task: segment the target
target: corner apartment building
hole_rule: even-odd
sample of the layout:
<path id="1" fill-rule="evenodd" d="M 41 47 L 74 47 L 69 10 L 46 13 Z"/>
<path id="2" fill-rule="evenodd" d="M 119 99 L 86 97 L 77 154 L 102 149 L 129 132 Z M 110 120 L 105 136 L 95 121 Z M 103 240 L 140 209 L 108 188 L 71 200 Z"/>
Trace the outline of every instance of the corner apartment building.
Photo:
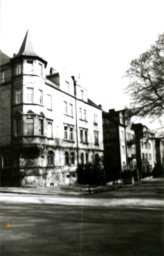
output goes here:
<path id="1" fill-rule="evenodd" d="M 77 168 L 79 164 L 85 164 L 90 162 L 99 161 L 103 158 L 103 143 L 102 120 L 102 113 L 101 106 L 96 104 L 87 98 L 87 91 L 74 76 L 66 76 L 52 68 L 47 75 L 47 62 L 34 51 L 29 32 L 27 32 L 19 51 L 13 58 L 9 58 L 6 54 L 0 52 L 0 133 L 0 181 L 1 185 L 16 185 L 39 186 L 54 186 L 70 184 L 76 182 L 77 178 Z"/>
<path id="2" fill-rule="evenodd" d="M 135 143 L 134 132 L 131 128 L 131 124 L 127 122 L 126 117 L 126 110 L 114 111 L 116 110 L 112 109 L 107 112 L 103 111 L 103 122 L 104 144 L 104 164 L 106 172 L 107 179 L 113 179 L 111 180 L 120 179 L 121 177 L 121 172 L 123 172 L 130 169 L 132 170 L 135 168 L 136 164 L 136 154 Z"/>

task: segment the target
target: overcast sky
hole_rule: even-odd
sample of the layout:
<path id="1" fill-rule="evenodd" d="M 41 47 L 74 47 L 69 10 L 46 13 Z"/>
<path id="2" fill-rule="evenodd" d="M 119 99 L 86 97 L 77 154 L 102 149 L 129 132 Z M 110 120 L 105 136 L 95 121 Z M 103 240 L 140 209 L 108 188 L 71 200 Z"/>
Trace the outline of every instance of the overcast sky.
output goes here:
<path id="1" fill-rule="evenodd" d="M 0 43 L 0 47 L 2 51 L 11 56 L 18 51 L 28 28 L 30 29 L 33 44 L 36 52 L 47 60 L 55 69 L 67 69 L 72 74 L 76 75 L 80 73 L 81 79 L 84 85 L 88 90 L 88 97 L 101 104 L 106 111 L 110 108 L 120 109 L 127 105 L 129 101 L 128 96 L 123 94 L 123 90 L 128 82 L 123 76 L 131 60 L 138 57 L 141 53 L 145 51 L 157 40 L 158 34 L 164 32 L 164 0 L 1 0 Z"/>

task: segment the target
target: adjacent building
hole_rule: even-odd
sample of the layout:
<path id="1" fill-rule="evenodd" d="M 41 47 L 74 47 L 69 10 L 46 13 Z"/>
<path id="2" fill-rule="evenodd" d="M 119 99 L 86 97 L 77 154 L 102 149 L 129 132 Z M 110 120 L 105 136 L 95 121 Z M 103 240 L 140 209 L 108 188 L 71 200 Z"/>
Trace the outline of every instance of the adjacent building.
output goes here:
<path id="1" fill-rule="evenodd" d="M 19 51 L 13 58 L 9 58 L 6 54 L 0 52 L 0 114 L 0 178 L 1 185 L 16 185 L 39 186 L 54 186 L 70 184 L 76 182 L 77 178 L 77 169 L 79 164 L 93 163 L 96 161 L 102 161 L 103 157 L 103 149 L 102 112 L 101 106 L 96 104 L 87 98 L 87 91 L 74 76 L 66 76 L 52 68 L 47 72 L 47 62 L 34 51 L 29 32 L 27 32 Z"/>
<path id="2" fill-rule="evenodd" d="M 127 121 L 126 114 L 126 110 L 114 111 L 116 110 L 112 109 L 107 112 L 103 111 L 103 121 L 104 143 L 104 163 L 106 174 L 108 180 L 115 180 L 121 178 L 121 173 L 127 170 L 133 170 L 136 165 L 136 152 L 135 143 L 134 132 L 131 128 L 131 124 Z"/>
<path id="3" fill-rule="evenodd" d="M 153 168 L 157 165 L 161 167 L 162 167 L 163 163 L 164 148 L 163 147 L 163 139 L 161 138 L 156 137 L 155 133 L 151 131 L 150 130 L 149 128 L 144 125 L 140 123 L 135 123 L 137 124 L 132 124 L 132 129 L 134 130 L 135 134 L 136 147 L 137 165 L 137 169 L 139 170 L 140 178 L 151 175 L 153 171 Z"/>

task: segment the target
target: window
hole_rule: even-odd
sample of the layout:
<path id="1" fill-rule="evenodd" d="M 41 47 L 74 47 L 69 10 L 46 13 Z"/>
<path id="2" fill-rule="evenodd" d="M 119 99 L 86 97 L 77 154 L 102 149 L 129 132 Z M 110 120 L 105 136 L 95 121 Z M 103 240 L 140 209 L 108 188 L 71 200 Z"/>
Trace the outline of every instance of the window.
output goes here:
<path id="1" fill-rule="evenodd" d="M 34 89 L 32 88 L 27 88 L 27 103 L 33 103 L 34 101 Z"/>
<path id="2" fill-rule="evenodd" d="M 82 108 L 79 108 L 79 116 L 81 120 L 82 118 Z"/>
<path id="3" fill-rule="evenodd" d="M 16 75 L 20 75 L 21 73 L 21 67 L 22 69 L 21 64 L 18 64 L 16 67 Z"/>
<path id="4" fill-rule="evenodd" d="M 15 94 L 15 102 L 16 104 L 20 104 L 22 101 L 22 90 L 20 89 L 16 89 Z"/>
<path id="5" fill-rule="evenodd" d="M 22 128 L 21 123 L 22 125 L 21 119 L 16 119 L 15 122 L 15 136 L 17 136 L 21 135 L 22 131 Z"/>
<path id="6" fill-rule="evenodd" d="M 10 166 L 10 153 L 8 152 L 4 152 L 2 156 L 2 168 L 6 168 Z"/>
<path id="7" fill-rule="evenodd" d="M 81 153 L 81 164 L 84 164 L 84 153 Z"/>
<path id="8" fill-rule="evenodd" d="M 89 157 L 87 152 L 86 154 L 86 161 L 87 165 L 89 161 Z"/>
<path id="9" fill-rule="evenodd" d="M 69 156 L 68 152 L 65 152 L 65 165 L 69 165 Z"/>
<path id="10" fill-rule="evenodd" d="M 145 156 L 143 152 L 142 154 L 142 158 L 144 161 Z"/>
<path id="11" fill-rule="evenodd" d="M 83 101 L 84 92 L 85 91 L 81 90 L 81 98 Z"/>
<path id="12" fill-rule="evenodd" d="M 47 157 L 48 166 L 53 166 L 54 164 L 54 152 L 53 151 L 49 151 Z"/>
<path id="13" fill-rule="evenodd" d="M 67 88 L 67 92 L 70 93 L 70 86 L 68 81 L 66 81 Z"/>
<path id="14" fill-rule="evenodd" d="M 94 123 L 96 126 L 98 122 L 97 119 L 97 114 L 94 114 Z"/>
<path id="15" fill-rule="evenodd" d="M 120 114 L 120 123 L 123 124 L 124 124 L 123 114 L 121 112 Z"/>
<path id="16" fill-rule="evenodd" d="M 64 125 L 64 139 L 67 140 L 73 141 L 74 137 L 74 127 L 69 125 Z"/>
<path id="17" fill-rule="evenodd" d="M 85 109 L 79 108 L 79 119 L 85 121 L 87 121 L 87 114 Z"/>
<path id="18" fill-rule="evenodd" d="M 80 129 L 80 143 L 86 143 L 87 145 L 88 141 L 88 130 L 81 128 Z"/>
<path id="19" fill-rule="evenodd" d="M 43 91 L 39 89 L 39 104 L 42 105 L 43 105 Z"/>
<path id="20" fill-rule="evenodd" d="M 53 137 L 52 126 L 52 122 L 48 122 L 47 132 L 47 136 L 48 138 L 52 138 Z"/>
<path id="21" fill-rule="evenodd" d="M 39 134 L 42 135 L 44 134 L 44 123 L 43 119 L 39 119 Z"/>
<path id="22" fill-rule="evenodd" d="M 68 137 L 68 127 L 66 126 L 64 126 L 64 139 L 66 139 L 67 141 Z"/>
<path id="23" fill-rule="evenodd" d="M 27 64 L 28 64 L 32 65 L 33 63 L 33 61 L 31 60 L 27 60 Z"/>
<path id="24" fill-rule="evenodd" d="M 68 114 L 68 110 L 67 103 L 68 102 L 64 101 L 64 113 L 67 114 Z"/>
<path id="25" fill-rule="evenodd" d="M 75 157 L 74 152 L 71 152 L 71 164 L 74 164 L 75 160 Z"/>
<path id="26" fill-rule="evenodd" d="M 33 61 L 31 60 L 27 60 L 27 73 L 31 73 L 32 75 L 33 71 Z"/>
<path id="27" fill-rule="evenodd" d="M 88 132 L 89 131 L 85 130 L 85 143 L 88 143 Z"/>
<path id="28" fill-rule="evenodd" d="M 47 95 L 47 109 L 52 110 L 52 96 L 48 94 Z"/>
<path id="29" fill-rule="evenodd" d="M 73 140 L 73 127 L 70 127 L 70 140 Z"/>
<path id="30" fill-rule="evenodd" d="M 86 121 L 87 120 L 86 117 L 86 110 L 84 110 L 84 120 Z"/>
<path id="31" fill-rule="evenodd" d="M 150 153 L 149 156 L 149 160 L 153 159 L 152 158 Z"/>
<path id="32" fill-rule="evenodd" d="M 95 164 L 99 164 L 100 160 L 99 154 L 95 154 Z"/>
<path id="33" fill-rule="evenodd" d="M 40 76 L 43 77 L 43 66 L 40 62 L 39 64 L 39 68 Z"/>
<path id="34" fill-rule="evenodd" d="M 32 118 L 27 118 L 26 120 L 27 134 L 28 135 L 34 135 L 34 119 Z"/>
<path id="35" fill-rule="evenodd" d="M 84 130 L 80 129 L 80 142 L 83 143 L 83 131 Z"/>
<path id="36" fill-rule="evenodd" d="M 3 71 L 1 71 L 0 81 L 1 83 L 5 82 L 5 72 Z"/>
<path id="37" fill-rule="evenodd" d="M 70 116 L 73 116 L 73 106 L 70 102 L 69 106 L 70 104 Z"/>
<path id="38" fill-rule="evenodd" d="M 99 145 L 98 131 L 94 131 L 94 143 L 95 145 Z"/>

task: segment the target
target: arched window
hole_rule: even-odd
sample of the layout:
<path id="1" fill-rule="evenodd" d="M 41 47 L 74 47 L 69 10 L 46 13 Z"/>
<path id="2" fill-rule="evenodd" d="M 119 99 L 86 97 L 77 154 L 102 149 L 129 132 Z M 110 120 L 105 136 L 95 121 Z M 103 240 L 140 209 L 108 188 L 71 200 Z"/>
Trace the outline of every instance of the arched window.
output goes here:
<path id="1" fill-rule="evenodd" d="M 74 152 L 71 152 L 71 164 L 74 164 L 75 160 L 75 156 Z"/>
<path id="2" fill-rule="evenodd" d="M 69 165 L 69 156 L 68 152 L 65 152 L 65 165 Z"/>
<path id="3" fill-rule="evenodd" d="M 84 164 L 84 153 L 81 153 L 81 164 Z"/>
<path id="4" fill-rule="evenodd" d="M 53 166 L 54 164 L 54 152 L 53 151 L 49 151 L 47 157 L 48 166 Z"/>

